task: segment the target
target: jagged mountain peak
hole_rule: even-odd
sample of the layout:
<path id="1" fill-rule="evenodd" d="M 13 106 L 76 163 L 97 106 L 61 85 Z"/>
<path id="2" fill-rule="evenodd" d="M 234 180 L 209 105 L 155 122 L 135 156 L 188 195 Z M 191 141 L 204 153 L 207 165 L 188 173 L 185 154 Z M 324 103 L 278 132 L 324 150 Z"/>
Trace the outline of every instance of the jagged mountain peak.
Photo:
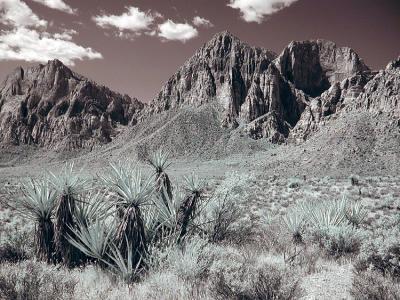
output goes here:
<path id="1" fill-rule="evenodd" d="M 0 87 L 0 142 L 19 144 L 23 143 L 30 144 L 35 144 L 52 148 L 69 149 L 90 146 L 100 143 L 109 142 L 118 132 L 118 124 L 125 125 L 136 122 L 138 113 L 144 106 L 141 102 L 134 98 L 114 92 L 74 72 L 58 60 L 51 60 L 46 64 L 42 64 L 24 69 L 21 67 L 9 75 Z"/>

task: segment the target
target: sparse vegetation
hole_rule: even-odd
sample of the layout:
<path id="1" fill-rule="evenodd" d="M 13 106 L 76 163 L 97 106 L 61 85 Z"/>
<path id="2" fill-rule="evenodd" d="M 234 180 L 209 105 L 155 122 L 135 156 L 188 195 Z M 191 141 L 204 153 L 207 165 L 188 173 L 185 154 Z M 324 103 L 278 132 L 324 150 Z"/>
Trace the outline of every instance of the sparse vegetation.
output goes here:
<path id="1" fill-rule="evenodd" d="M 173 299 L 296 299 L 307 295 L 309 278 L 323 274 L 332 265 L 339 269 L 342 264 L 348 265 L 347 256 L 355 271 L 347 290 L 356 299 L 397 299 L 398 272 L 399 224 L 396 216 L 371 220 L 374 211 L 360 199 L 357 190 L 341 199 L 339 193 L 320 198 L 322 194 L 317 189 L 315 198 L 310 198 L 313 178 L 302 184 L 301 189 L 288 188 L 285 180 L 267 179 L 264 188 L 259 187 L 260 181 L 253 176 L 233 173 L 217 184 L 203 181 L 195 174 L 182 178 L 180 186 L 170 183 L 172 194 L 168 194 L 166 187 L 157 190 L 156 174 L 147 174 L 138 165 L 130 163 L 116 163 L 104 170 L 98 178 L 82 179 L 83 185 L 65 182 L 63 176 L 68 172 L 75 178 L 83 178 L 68 165 L 69 170 L 48 179 L 26 181 L 19 188 L 20 194 L 12 194 L 11 209 L 34 226 L 25 241 L 35 241 L 33 252 L 21 243 L 11 239 L 11 235 L 3 235 L 0 247 L 0 298 L 11 299 L 96 299 L 100 298 L 115 299 L 135 298 L 148 299 L 160 298 Z M 69 190 L 74 199 L 74 207 L 68 211 L 73 215 L 70 224 L 64 232 L 67 243 L 77 255 L 74 264 L 67 264 L 62 260 L 55 260 L 57 254 L 56 239 L 48 238 L 45 250 L 37 242 L 40 216 L 57 231 L 57 206 L 64 192 Z M 49 204 L 48 209 L 37 210 L 37 201 Z M 60 189 L 56 182 L 64 182 L 66 186 L 75 186 L 75 189 Z M 266 184 L 272 185 L 276 192 L 264 193 Z M 253 206 L 254 199 L 263 199 L 262 205 Z M 280 202 L 275 202 L 276 197 L 287 197 Z M 329 179 L 319 182 L 326 186 Z M 395 205 L 384 209 L 392 211 Z"/>

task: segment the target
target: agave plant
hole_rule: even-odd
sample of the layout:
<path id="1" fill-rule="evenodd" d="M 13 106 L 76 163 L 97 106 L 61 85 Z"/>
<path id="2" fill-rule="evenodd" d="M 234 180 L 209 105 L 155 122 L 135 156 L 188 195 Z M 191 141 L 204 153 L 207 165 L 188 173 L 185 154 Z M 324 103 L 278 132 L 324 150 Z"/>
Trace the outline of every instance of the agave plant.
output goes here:
<path id="1" fill-rule="evenodd" d="M 193 173 L 191 176 L 183 178 L 186 184 L 185 190 L 186 188 L 187 193 L 179 208 L 178 213 L 177 222 L 180 229 L 180 240 L 187 234 L 190 223 L 195 217 L 197 208 L 201 199 L 204 188 L 204 183 Z"/>
<path id="2" fill-rule="evenodd" d="M 58 198 L 55 210 L 55 248 L 58 259 L 68 266 L 72 266 L 78 263 L 80 259 L 80 252 L 78 252 L 76 248 L 69 243 L 67 237 L 72 235 L 71 228 L 74 228 L 75 224 L 74 218 L 76 210 L 76 203 L 79 195 L 89 189 L 91 183 L 89 179 L 86 179 L 79 175 L 74 173 L 74 163 L 67 163 L 64 167 L 60 174 L 55 174 L 50 172 L 50 180 L 52 184 L 58 191 Z"/>
<path id="3" fill-rule="evenodd" d="M 35 236 L 36 254 L 39 259 L 49 262 L 53 260 L 54 244 L 54 229 L 51 217 L 55 206 L 56 194 L 51 188 L 47 180 L 40 181 L 31 179 L 27 182 L 22 184 L 22 191 L 23 197 L 16 198 L 15 203 L 10 205 L 25 217 L 32 219 L 36 221 L 36 231 Z"/>
<path id="4" fill-rule="evenodd" d="M 296 209 L 289 211 L 283 218 L 284 223 L 292 235 L 293 241 L 296 244 L 302 243 L 303 239 L 302 237 L 305 225 L 305 217 L 303 211 L 299 209 Z"/>
<path id="5" fill-rule="evenodd" d="M 106 257 L 112 241 L 112 237 L 114 236 L 115 232 L 114 225 L 106 223 L 104 220 L 97 219 L 91 223 L 93 224 L 88 225 L 78 221 L 76 228 L 70 228 L 72 232 L 72 236 L 68 236 L 68 241 L 74 246 L 87 256 L 95 259 L 99 262 L 103 261 Z"/>
<path id="6" fill-rule="evenodd" d="M 349 222 L 353 227 L 357 227 L 363 222 L 366 217 L 368 212 L 367 211 L 360 202 L 353 202 L 348 205 L 348 206 L 345 212 L 346 217 Z"/>
<path id="7" fill-rule="evenodd" d="M 111 164 L 112 171 L 108 177 L 103 177 L 103 180 L 111 191 L 115 192 L 119 197 L 114 200 L 114 204 L 120 208 L 121 216 L 116 231 L 116 236 L 115 243 L 119 250 L 124 256 L 128 255 L 129 245 L 132 245 L 132 260 L 135 265 L 142 261 L 142 257 L 147 249 L 147 244 L 145 228 L 146 223 L 140 208 L 149 203 L 154 190 L 153 180 L 152 176 L 144 178 L 139 169 L 132 169 L 124 168 L 121 164 L 117 165 Z"/>
<path id="8" fill-rule="evenodd" d="M 169 152 L 167 152 L 162 149 L 160 149 L 151 156 L 148 159 L 149 164 L 154 167 L 156 176 L 156 189 L 163 197 L 163 188 L 165 188 L 168 196 L 171 198 L 172 196 L 172 189 L 171 182 L 169 178 L 169 177 L 165 171 L 169 167 L 171 163 L 168 162 L 169 156 Z"/>

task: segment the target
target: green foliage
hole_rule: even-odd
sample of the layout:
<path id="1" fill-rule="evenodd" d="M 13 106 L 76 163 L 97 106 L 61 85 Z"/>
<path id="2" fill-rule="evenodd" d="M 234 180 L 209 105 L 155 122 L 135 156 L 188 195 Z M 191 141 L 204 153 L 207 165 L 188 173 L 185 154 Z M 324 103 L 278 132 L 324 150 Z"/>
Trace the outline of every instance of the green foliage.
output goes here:
<path id="1" fill-rule="evenodd" d="M 96 219 L 88 226 L 80 222 L 77 223 L 77 228 L 71 228 L 72 236 L 68 236 L 68 241 L 86 255 L 95 259 L 99 261 L 105 259 L 108 250 L 112 241 L 112 239 L 115 234 L 115 227 L 111 224 L 107 223 L 103 220 Z"/>
<path id="2" fill-rule="evenodd" d="M 61 172 L 56 174 L 52 172 L 49 172 L 49 179 L 51 183 L 56 190 L 60 194 L 68 195 L 72 197 L 77 197 L 78 195 L 88 191 L 91 187 L 92 182 L 90 178 L 85 178 L 82 174 L 82 170 L 75 172 L 74 167 L 74 163 L 72 162 L 70 163 L 66 163 L 62 169 Z"/>
<path id="3" fill-rule="evenodd" d="M 290 210 L 283 218 L 284 223 L 292 235 L 294 243 L 301 243 L 303 239 L 302 236 L 305 229 L 305 224 L 306 226 L 304 212 L 300 210 Z"/>
<path id="4" fill-rule="evenodd" d="M 385 228 L 374 233 L 365 241 L 361 247 L 357 262 L 355 264 L 356 270 L 363 271 L 369 268 L 378 271 L 384 275 L 388 275 L 396 278 L 400 278 L 400 229 L 396 227 L 389 229 Z"/>
<path id="5" fill-rule="evenodd" d="M 55 205 L 55 201 L 57 196 L 55 192 L 52 190 L 48 180 L 35 180 L 31 179 L 28 181 L 22 183 L 21 188 L 22 193 L 24 197 L 17 197 L 15 200 L 15 204 L 8 204 L 15 209 L 24 216 L 31 219 L 35 220 L 39 220 L 41 219 L 45 220 L 50 219 L 54 209 Z"/>
<path id="6" fill-rule="evenodd" d="M 352 287 L 350 292 L 354 300 L 374 299 L 375 300 L 391 300 L 400 299 L 400 284 L 394 280 L 389 276 L 384 276 L 379 272 L 371 270 L 366 270 L 368 271 L 356 273 L 354 277 Z"/>
<path id="7" fill-rule="evenodd" d="M 356 227 L 360 225 L 365 219 L 368 213 L 368 212 L 363 206 L 360 202 L 353 202 L 348 204 L 345 214 L 346 214 L 346 217 L 350 224 Z"/>
<path id="8" fill-rule="evenodd" d="M 153 166 L 158 174 L 163 172 L 172 164 L 168 162 L 169 158 L 169 152 L 164 150 L 165 149 L 160 149 L 154 153 L 148 158 L 148 162 Z"/>
<path id="9" fill-rule="evenodd" d="M 137 168 L 133 167 L 129 164 L 125 164 L 119 161 L 117 164 L 110 163 L 111 171 L 107 176 L 102 176 L 101 178 L 106 187 L 113 192 L 117 193 L 118 197 L 115 204 L 119 204 L 125 207 L 132 205 L 137 207 L 148 203 L 154 190 L 154 186 L 151 176 L 146 177 L 142 176 L 142 172 Z"/>

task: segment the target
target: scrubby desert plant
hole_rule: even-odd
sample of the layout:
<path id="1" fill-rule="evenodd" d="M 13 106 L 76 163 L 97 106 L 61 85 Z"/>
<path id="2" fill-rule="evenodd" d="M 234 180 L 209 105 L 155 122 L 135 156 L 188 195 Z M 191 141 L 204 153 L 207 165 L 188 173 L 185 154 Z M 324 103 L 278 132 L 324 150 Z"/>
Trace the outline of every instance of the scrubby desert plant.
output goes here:
<path id="1" fill-rule="evenodd" d="M 55 206 L 56 194 L 51 188 L 48 180 L 30 180 L 21 184 L 22 197 L 17 197 L 14 204 L 9 205 L 13 207 L 21 214 L 26 217 L 35 221 L 36 225 L 35 236 L 36 254 L 39 259 L 49 262 L 53 259 L 54 245 L 54 229 L 51 217 Z"/>
<path id="2" fill-rule="evenodd" d="M 156 176 L 155 179 L 156 180 L 155 185 L 157 191 L 163 196 L 163 188 L 165 188 L 167 195 L 172 199 L 172 187 L 170 179 L 167 173 L 166 174 L 166 169 L 170 166 L 169 157 L 169 152 L 162 149 L 161 148 L 147 159 L 147 160 L 150 165 L 154 167 Z"/>
<path id="3" fill-rule="evenodd" d="M 400 229 L 395 227 L 390 229 L 385 228 L 373 234 L 362 244 L 358 258 L 355 264 L 355 268 L 360 271 L 363 271 L 369 268 L 379 272 L 385 276 L 391 276 L 394 278 L 400 278 Z"/>
<path id="4" fill-rule="evenodd" d="M 347 201 L 344 197 L 342 200 L 337 200 L 317 202 L 303 203 L 302 206 L 303 211 L 307 214 L 308 222 L 313 228 L 324 230 L 332 226 L 338 226 L 342 224 L 346 221 L 346 215 Z"/>
<path id="5" fill-rule="evenodd" d="M 358 253 L 360 248 L 363 237 L 359 231 L 352 227 L 348 225 L 341 225 L 337 226 L 331 226 L 325 229 L 320 232 L 320 244 L 327 252 L 330 255 L 338 257 L 347 254 L 351 254 Z"/>
<path id="6" fill-rule="evenodd" d="M 356 273 L 354 277 L 352 287 L 350 292 L 355 300 L 362 300 L 366 299 L 375 300 L 395 300 L 400 299 L 400 284 L 396 282 L 389 276 L 384 276 L 380 273 L 376 271 L 370 270 L 366 270 L 368 271 Z"/>
<path id="7" fill-rule="evenodd" d="M 366 217 L 368 212 L 367 211 L 362 204 L 358 201 L 359 202 L 355 202 L 349 203 L 346 209 L 345 214 L 348 221 L 353 227 L 357 227 L 364 221 Z"/>
<path id="8" fill-rule="evenodd" d="M 55 266 L 49 265 L 41 262 L 29 261 L 25 261 L 15 264 L 3 264 L 0 269 L 0 299 L 34 300 L 39 299 L 75 299 L 74 295 L 75 287 L 77 283 L 76 279 L 70 275 L 66 270 L 60 270 Z"/>
<path id="9" fill-rule="evenodd" d="M 144 177 L 139 169 L 132 169 L 124 168 L 121 164 L 117 165 L 111 164 L 111 172 L 108 177 L 103 177 L 103 180 L 109 189 L 117 194 L 118 198 L 114 200 L 114 204 L 118 207 L 122 213 L 116 231 L 115 244 L 125 258 L 128 254 L 128 240 L 133 248 L 131 252 L 133 256 L 132 258 L 133 266 L 142 261 L 142 257 L 147 251 L 147 242 L 145 228 L 145 220 L 142 214 L 141 207 L 150 203 L 154 188 L 153 180 L 152 176 Z"/>

